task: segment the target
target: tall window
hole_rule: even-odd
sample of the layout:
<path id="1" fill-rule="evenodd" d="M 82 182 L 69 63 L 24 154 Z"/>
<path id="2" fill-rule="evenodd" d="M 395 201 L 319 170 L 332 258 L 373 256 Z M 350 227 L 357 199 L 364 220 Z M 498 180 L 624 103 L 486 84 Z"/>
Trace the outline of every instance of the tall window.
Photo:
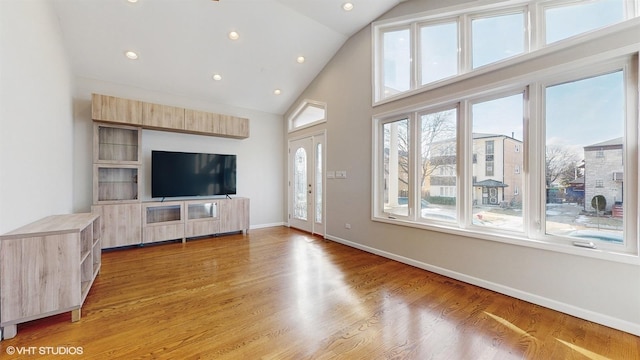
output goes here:
<path id="1" fill-rule="evenodd" d="M 494 176 L 494 140 L 486 140 L 484 143 L 485 153 L 484 154 L 485 160 L 485 176 L 490 177 Z"/>
<path id="2" fill-rule="evenodd" d="M 420 218 L 433 220 L 456 221 L 457 217 L 456 205 L 457 167 L 457 152 L 456 147 L 457 131 L 456 127 L 457 119 L 457 108 L 441 111 L 421 114 L 419 118 L 420 126 L 420 163 L 418 169 L 419 181 L 418 179 L 419 189 L 415 192 L 419 195 L 420 207 Z"/>
<path id="3" fill-rule="evenodd" d="M 322 143 L 318 143 L 315 147 L 315 154 L 316 158 L 315 161 L 316 166 L 315 177 L 315 223 L 323 223 L 323 181 L 324 177 L 323 166 L 324 166 L 322 154 L 323 152 Z"/>
<path id="4" fill-rule="evenodd" d="M 623 205 L 624 181 L 614 181 L 614 172 L 625 173 L 624 162 L 625 102 L 624 74 L 622 70 L 601 75 L 547 86 L 545 90 L 546 115 L 546 157 L 545 166 L 546 206 L 545 217 L 547 234 L 590 240 L 598 239 L 622 244 L 624 228 L 624 212 L 614 213 L 615 204 Z M 582 184 L 581 188 L 574 187 L 575 183 Z"/>
<path id="5" fill-rule="evenodd" d="M 524 125 L 524 96 L 523 93 L 507 96 L 472 104 L 472 144 L 473 153 L 482 154 L 479 159 L 485 163 L 473 165 L 472 204 L 472 224 L 477 225 L 512 230 L 523 231 L 523 220 L 522 193 L 517 190 L 522 188 L 525 178 L 516 171 L 524 161 L 522 152 L 515 152 L 516 145 L 520 146 L 523 142 Z"/>
<path id="6" fill-rule="evenodd" d="M 382 152 L 384 172 L 383 171 L 384 195 L 384 211 L 392 216 L 396 215 L 401 216 L 409 216 L 409 206 L 407 194 L 410 175 L 409 160 L 410 160 L 409 147 L 409 119 L 402 119 L 383 124 L 383 143 Z"/>

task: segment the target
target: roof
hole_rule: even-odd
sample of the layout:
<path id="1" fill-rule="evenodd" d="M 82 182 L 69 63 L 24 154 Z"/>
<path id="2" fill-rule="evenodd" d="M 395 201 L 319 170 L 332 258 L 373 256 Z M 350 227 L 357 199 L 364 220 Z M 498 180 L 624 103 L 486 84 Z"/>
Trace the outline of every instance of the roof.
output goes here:
<path id="1" fill-rule="evenodd" d="M 500 181 L 492 179 L 488 179 L 483 181 L 475 182 L 474 181 L 473 186 L 490 187 L 508 187 L 508 185 Z"/>
<path id="2" fill-rule="evenodd" d="M 612 139 L 590 145 L 585 146 L 584 149 L 585 151 L 592 150 L 598 150 L 602 148 L 622 148 L 623 144 L 623 137 L 619 137 L 619 138 Z"/>
<path id="3" fill-rule="evenodd" d="M 575 185 L 584 184 L 585 182 L 585 181 L 584 177 L 579 177 L 573 180 L 568 182 L 570 184 Z"/>

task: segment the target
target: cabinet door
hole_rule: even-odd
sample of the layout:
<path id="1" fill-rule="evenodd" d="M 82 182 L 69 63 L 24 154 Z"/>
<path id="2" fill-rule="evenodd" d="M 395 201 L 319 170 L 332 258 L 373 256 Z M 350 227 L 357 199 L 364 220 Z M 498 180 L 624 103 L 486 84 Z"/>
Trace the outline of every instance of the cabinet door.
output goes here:
<path id="1" fill-rule="evenodd" d="M 94 138 L 94 163 L 125 164 L 139 164 L 141 157 L 141 128 L 132 126 L 112 125 L 103 123 L 95 122 L 93 140 Z"/>
<path id="2" fill-rule="evenodd" d="M 220 233 L 243 231 L 248 231 L 250 222 L 249 215 L 249 199 L 245 198 L 237 198 L 229 200 L 220 200 Z"/>
<path id="3" fill-rule="evenodd" d="M 189 201 L 185 203 L 186 218 L 185 221 L 185 236 L 186 238 L 201 236 L 216 234 L 220 232 L 218 215 L 219 211 L 218 201 L 206 200 L 201 200 L 197 201 Z"/>
<path id="4" fill-rule="evenodd" d="M 214 129 L 213 128 L 213 114 L 201 111 L 187 109 L 185 112 L 185 125 L 184 129 L 189 132 L 202 133 L 212 133 Z"/>
<path id="5" fill-rule="evenodd" d="M 185 112 L 185 131 L 193 133 L 198 133 L 208 135 L 237 138 L 247 138 L 249 135 L 249 120 L 244 118 L 240 118 L 233 116 L 186 109 Z"/>
<path id="6" fill-rule="evenodd" d="M 146 203 L 142 205 L 142 214 L 143 232 L 142 243 L 148 243 L 178 239 L 184 239 L 185 226 L 184 223 L 184 209 L 183 202 L 175 201 L 174 202 Z"/>
<path id="7" fill-rule="evenodd" d="M 100 203 L 105 204 L 110 203 L 137 202 L 140 191 L 139 173 L 140 167 L 136 165 L 111 165 L 105 164 L 103 165 L 94 165 L 93 187 L 94 203 Z"/>
<path id="8" fill-rule="evenodd" d="M 134 100 L 127 99 L 97 94 L 92 94 L 92 116 L 93 120 L 99 120 L 119 123 L 141 125 L 142 123 L 142 102 Z"/>
<path id="9" fill-rule="evenodd" d="M 227 136 L 237 138 L 249 138 L 249 119 L 244 118 L 230 117 L 226 117 L 225 120 L 226 124 L 225 127 Z"/>
<path id="10" fill-rule="evenodd" d="M 142 117 L 144 127 L 149 127 L 165 129 L 183 130 L 185 125 L 185 109 L 177 107 L 163 105 L 150 103 L 144 103 Z"/>
<path id="11" fill-rule="evenodd" d="M 103 249 L 123 246 L 140 244 L 142 241 L 141 203 L 135 203 L 133 204 L 124 204 L 100 205 L 92 206 L 92 212 L 101 215 L 101 228 L 102 236 L 101 241 Z"/>

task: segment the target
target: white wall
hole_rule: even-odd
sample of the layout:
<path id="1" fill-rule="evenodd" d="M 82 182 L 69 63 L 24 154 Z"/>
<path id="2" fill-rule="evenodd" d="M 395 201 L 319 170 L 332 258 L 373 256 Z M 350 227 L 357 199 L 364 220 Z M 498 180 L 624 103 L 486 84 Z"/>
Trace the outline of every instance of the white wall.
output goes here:
<path id="1" fill-rule="evenodd" d="M 68 61 L 66 57 L 57 18 L 50 4 L 45 0 L 1 0 L 0 5 L 0 234 L 4 233 L 48 215 L 71 212 L 73 177 L 72 145 L 73 137 L 71 94 L 72 85 Z"/>
<path id="2" fill-rule="evenodd" d="M 165 150 L 233 154 L 237 154 L 237 196 L 249 197 L 251 210 L 250 219 L 252 228 L 283 224 L 283 201 L 284 163 L 282 158 L 283 128 L 282 116 L 206 102 L 201 100 L 188 98 L 85 78 L 77 78 L 74 100 L 75 112 L 74 116 L 75 130 L 74 138 L 76 170 L 74 176 L 74 211 L 89 211 L 92 200 L 92 140 L 91 93 L 98 93 L 162 104 L 244 117 L 250 119 L 250 137 L 243 140 L 148 130 L 144 130 L 142 135 L 143 157 L 141 200 L 146 201 L 150 200 L 151 150 Z"/>
<path id="3" fill-rule="evenodd" d="M 352 37 L 299 98 L 326 102 L 328 107 L 328 122 L 316 128 L 326 127 L 328 139 L 327 170 L 348 170 L 348 179 L 331 179 L 327 181 L 327 230 L 328 238 L 532 302 L 640 335 L 640 266 L 567 254 L 521 246 L 375 222 L 371 220 L 372 118 L 375 114 L 398 110 L 410 105 L 428 101 L 447 92 L 482 86 L 502 78 L 509 79 L 509 70 L 492 73 L 456 86 L 455 90 L 447 88 L 421 94 L 377 107 L 372 108 L 371 29 L 367 27 Z M 603 48 L 638 42 L 637 36 L 633 36 L 634 28 L 622 39 L 607 39 L 597 46 L 587 44 L 576 50 L 582 56 L 599 53 Z M 437 2 L 413 0 L 402 4 L 392 10 L 394 17 L 426 10 Z M 521 66 L 553 66 L 559 58 L 547 57 L 534 64 L 525 64 Z M 351 229 L 345 229 L 345 223 L 351 224 Z M 569 54 L 563 52 L 561 59 Z"/>

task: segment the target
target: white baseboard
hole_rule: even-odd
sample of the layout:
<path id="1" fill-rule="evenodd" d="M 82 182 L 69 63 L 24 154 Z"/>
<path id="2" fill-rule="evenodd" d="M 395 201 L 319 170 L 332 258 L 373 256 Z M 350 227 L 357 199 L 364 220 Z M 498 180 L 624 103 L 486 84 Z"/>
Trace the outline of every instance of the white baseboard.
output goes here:
<path id="1" fill-rule="evenodd" d="M 250 225 L 250 230 L 255 229 L 267 228 L 270 227 L 287 226 L 287 223 L 283 222 L 278 222 L 280 223 L 259 224 L 255 225 Z"/>
<path id="2" fill-rule="evenodd" d="M 402 256 L 350 241 L 331 235 L 326 235 L 327 239 L 409 265 L 445 276 L 522 300 L 564 313 L 609 327 L 640 336 L 640 324 L 634 323 L 578 307 L 534 294 L 526 292 L 486 280 L 432 265 Z"/>

